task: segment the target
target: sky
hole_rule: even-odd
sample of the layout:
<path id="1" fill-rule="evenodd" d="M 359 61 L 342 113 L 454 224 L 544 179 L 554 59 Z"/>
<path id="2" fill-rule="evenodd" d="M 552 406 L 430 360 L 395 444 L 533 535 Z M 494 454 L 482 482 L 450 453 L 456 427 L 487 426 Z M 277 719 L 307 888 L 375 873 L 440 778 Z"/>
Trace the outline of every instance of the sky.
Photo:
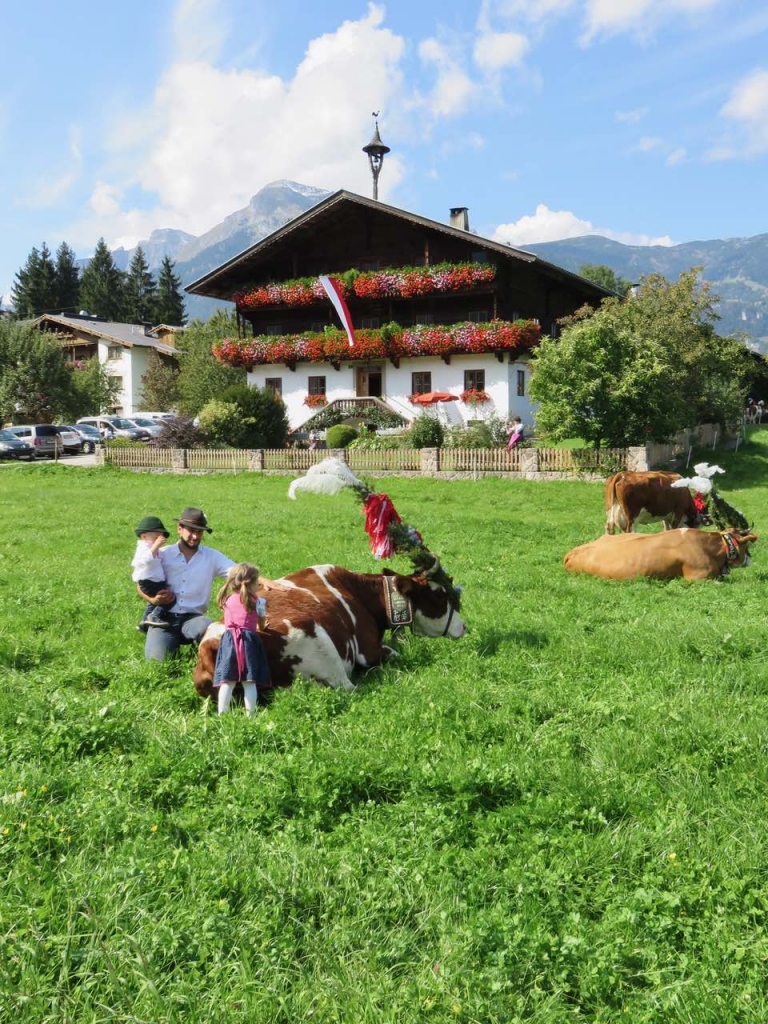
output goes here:
<path id="1" fill-rule="evenodd" d="M 179 228 L 198 236 L 241 207 L 265 184 L 279 178 L 371 195 L 371 177 L 363 147 L 371 138 L 376 110 L 383 141 L 391 147 L 380 175 L 380 200 L 444 222 L 451 207 L 467 206 L 473 231 L 517 246 L 592 233 L 641 246 L 766 233 L 768 166 L 768 7 L 760 0 L 330 0 L 133 0 L 129 5 L 80 0 L 27 0 L 4 7 L 0 99 L 0 291 L 8 300 L 14 276 L 34 246 L 68 244 L 84 258 L 103 236 L 111 248 L 134 245 L 157 228 Z"/>

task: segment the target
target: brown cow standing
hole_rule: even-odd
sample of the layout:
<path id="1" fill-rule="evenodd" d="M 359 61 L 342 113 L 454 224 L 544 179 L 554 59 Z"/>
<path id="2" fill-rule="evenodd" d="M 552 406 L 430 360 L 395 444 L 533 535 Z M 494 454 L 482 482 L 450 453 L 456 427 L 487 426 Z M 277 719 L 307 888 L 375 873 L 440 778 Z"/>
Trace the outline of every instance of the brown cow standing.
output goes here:
<path id="1" fill-rule="evenodd" d="M 565 569 L 570 572 L 581 572 L 609 579 L 630 579 L 640 577 L 663 579 L 683 578 L 688 579 L 712 579 L 724 574 L 730 568 L 749 564 L 748 546 L 757 540 L 757 536 L 748 531 L 729 530 L 722 533 L 683 528 L 660 533 L 605 535 L 594 541 L 575 548 L 564 557 Z"/>
<path id="2" fill-rule="evenodd" d="M 634 472 L 627 471 L 613 474 L 606 482 L 605 490 L 606 522 L 606 534 L 615 534 L 617 526 L 620 532 L 632 533 L 636 525 L 661 520 L 665 530 L 686 526 L 700 526 L 700 517 L 688 488 L 672 488 L 671 484 L 682 477 L 677 473 L 662 471 Z"/>
<path id="3" fill-rule="evenodd" d="M 284 589 L 272 589 L 262 594 L 267 600 L 267 628 L 259 633 L 269 660 L 271 683 L 278 686 L 289 685 L 298 673 L 331 686 L 350 690 L 355 688 L 350 678 L 355 668 L 367 668 L 385 661 L 394 650 L 383 643 L 384 631 L 409 620 L 414 633 L 422 636 L 460 638 L 467 629 L 458 613 L 456 596 L 429 578 L 429 572 L 405 576 L 386 571 L 382 574 L 359 574 L 338 566 L 325 565 L 312 567 L 287 575 L 278 581 Z M 221 621 L 210 625 L 200 644 L 194 678 L 196 690 L 202 696 L 210 695 L 217 651 L 224 628 Z"/>

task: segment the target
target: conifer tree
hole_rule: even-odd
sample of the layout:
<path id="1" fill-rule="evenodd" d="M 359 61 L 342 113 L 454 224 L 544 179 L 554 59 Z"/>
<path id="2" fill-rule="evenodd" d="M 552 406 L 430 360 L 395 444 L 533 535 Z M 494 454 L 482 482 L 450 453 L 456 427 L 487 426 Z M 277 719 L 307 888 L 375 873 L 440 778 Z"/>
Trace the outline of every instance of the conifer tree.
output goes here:
<path id="1" fill-rule="evenodd" d="M 22 319 L 34 318 L 45 312 L 54 310 L 56 306 L 56 269 L 47 246 L 44 242 L 41 249 L 33 248 L 24 267 L 17 273 L 12 294 L 17 318 Z"/>
<path id="2" fill-rule="evenodd" d="M 174 264 L 167 255 L 163 259 L 158 279 L 156 300 L 153 319 L 156 325 L 161 324 L 180 326 L 186 322 L 186 314 L 180 279 L 174 272 Z"/>
<path id="3" fill-rule="evenodd" d="M 55 305 L 58 311 L 65 314 L 78 313 L 80 306 L 80 277 L 75 254 L 71 248 L 66 242 L 62 242 L 57 251 L 55 268 L 56 276 L 56 301 Z"/>
<path id="4" fill-rule="evenodd" d="M 124 295 L 123 316 L 127 322 L 136 324 L 153 320 L 156 302 L 156 285 L 142 248 L 138 246 L 131 260 L 124 282 Z"/>
<path id="5" fill-rule="evenodd" d="M 121 320 L 123 315 L 123 275 L 116 265 L 104 239 L 100 237 L 93 255 L 82 275 L 80 290 L 80 303 L 91 314 L 115 321 Z"/>

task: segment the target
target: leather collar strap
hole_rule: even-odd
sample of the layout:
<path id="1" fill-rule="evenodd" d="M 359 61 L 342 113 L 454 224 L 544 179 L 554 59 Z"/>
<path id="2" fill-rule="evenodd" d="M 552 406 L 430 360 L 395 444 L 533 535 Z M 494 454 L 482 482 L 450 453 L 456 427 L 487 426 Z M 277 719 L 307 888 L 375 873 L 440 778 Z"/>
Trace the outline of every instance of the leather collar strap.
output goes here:
<path id="1" fill-rule="evenodd" d="M 395 588 L 395 576 L 383 576 L 385 604 L 387 614 L 391 627 L 395 628 L 413 624 L 413 613 L 412 602 Z"/>
<path id="2" fill-rule="evenodd" d="M 726 563 L 728 566 L 737 564 L 740 560 L 740 553 L 738 545 L 734 540 L 730 533 L 722 533 L 721 537 L 726 558 Z"/>

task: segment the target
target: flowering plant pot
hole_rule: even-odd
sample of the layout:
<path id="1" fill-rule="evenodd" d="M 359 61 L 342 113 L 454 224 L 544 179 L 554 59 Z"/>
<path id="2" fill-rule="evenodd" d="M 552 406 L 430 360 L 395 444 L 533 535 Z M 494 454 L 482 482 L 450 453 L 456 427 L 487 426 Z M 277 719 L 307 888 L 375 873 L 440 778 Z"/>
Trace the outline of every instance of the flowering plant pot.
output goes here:
<path id="1" fill-rule="evenodd" d="M 362 329 L 355 332 L 356 344 L 350 347 L 345 331 L 332 329 L 321 332 L 281 336 L 261 336 L 245 339 L 223 339 L 212 347 L 213 354 L 221 362 L 234 366 L 248 366 L 281 363 L 314 362 L 430 356 L 442 356 L 465 353 L 494 353 L 528 351 L 538 343 L 541 332 L 539 325 L 529 321 L 512 322 L 494 320 L 484 324 L 471 322 L 442 325 L 419 325 L 403 328 L 393 322 L 378 329 Z"/>
<path id="2" fill-rule="evenodd" d="M 360 273 L 354 270 L 332 275 L 345 299 L 356 298 L 367 299 L 402 298 L 476 288 L 494 282 L 497 270 L 492 264 L 464 263 L 442 263 L 431 266 L 390 268 Z M 240 311 L 279 305 L 303 306 L 327 300 L 327 295 L 318 278 L 306 277 L 258 286 L 235 292 L 231 298 Z"/>
<path id="3" fill-rule="evenodd" d="M 303 404 L 311 408 L 321 408 L 328 404 L 326 395 L 322 394 L 307 394 L 304 399 Z"/>
<path id="4" fill-rule="evenodd" d="M 491 401 L 490 396 L 483 390 L 471 388 L 462 392 L 460 396 L 460 400 L 465 403 L 474 406 L 478 404 L 486 403 Z"/>

